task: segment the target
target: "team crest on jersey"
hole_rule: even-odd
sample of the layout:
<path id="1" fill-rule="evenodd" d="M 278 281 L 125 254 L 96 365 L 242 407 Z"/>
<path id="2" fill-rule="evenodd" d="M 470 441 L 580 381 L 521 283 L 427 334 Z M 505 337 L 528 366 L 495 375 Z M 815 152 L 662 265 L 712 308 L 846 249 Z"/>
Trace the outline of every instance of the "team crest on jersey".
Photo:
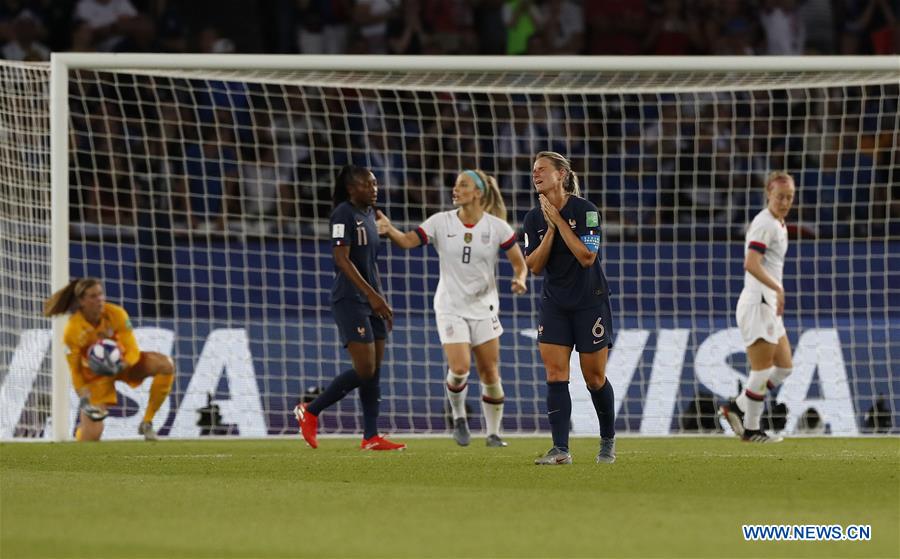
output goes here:
<path id="1" fill-rule="evenodd" d="M 483 232 L 481 235 L 481 240 L 483 244 L 489 244 L 490 240 L 490 232 Z"/>
<path id="2" fill-rule="evenodd" d="M 358 333 L 360 337 L 365 337 L 366 330 L 365 327 L 357 327 L 357 333 Z"/>
<path id="3" fill-rule="evenodd" d="M 575 219 L 571 218 L 568 221 L 570 228 L 574 230 L 576 227 L 577 223 Z"/>
<path id="4" fill-rule="evenodd" d="M 469 243 L 472 241 L 472 235 L 470 232 L 466 232 L 464 235 L 464 242 L 468 244 Z"/>

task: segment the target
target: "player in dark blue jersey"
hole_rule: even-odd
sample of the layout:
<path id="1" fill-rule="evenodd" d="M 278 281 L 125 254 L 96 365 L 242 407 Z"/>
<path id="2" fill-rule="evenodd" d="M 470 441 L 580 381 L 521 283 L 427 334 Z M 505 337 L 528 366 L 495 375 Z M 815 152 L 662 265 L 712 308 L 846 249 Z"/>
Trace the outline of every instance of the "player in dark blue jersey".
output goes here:
<path id="1" fill-rule="evenodd" d="M 600 241 L 599 214 L 596 206 L 579 195 L 578 179 L 567 159 L 556 152 L 541 152 L 536 155 L 533 170 L 533 183 L 539 196 L 539 206 L 529 211 L 524 220 L 526 264 L 532 273 L 544 275 L 538 331 L 539 350 L 547 373 L 548 392 L 547 396 L 548 416 L 552 431 L 553 447 L 534 462 L 539 465 L 570 464 L 572 460 L 568 444 L 571 413 L 571 397 L 569 391 L 569 362 L 573 347 L 578 351 L 581 369 L 600 423 L 601 444 L 596 460 L 599 464 L 615 462 L 615 404 L 613 388 L 606 378 L 605 369 L 613 335 L 608 285 L 601 268 L 598 253 Z"/>
<path id="2" fill-rule="evenodd" d="M 313 448 L 317 448 L 317 419 L 321 412 L 343 398 L 354 389 L 358 387 L 364 421 L 364 434 L 361 450 L 402 450 L 406 445 L 393 442 L 379 435 L 377 430 L 380 396 L 379 377 L 387 333 L 391 328 L 393 312 L 383 296 L 377 271 L 376 258 L 380 244 L 375 221 L 378 212 L 375 208 L 378 190 L 376 178 L 367 168 L 346 165 L 341 171 L 335 185 L 333 198 L 334 206 L 330 219 L 335 275 L 331 296 L 332 313 L 337 324 L 342 343 L 349 351 L 353 367 L 337 376 L 317 398 L 308 404 L 298 404 L 294 410 L 303 438 Z"/>

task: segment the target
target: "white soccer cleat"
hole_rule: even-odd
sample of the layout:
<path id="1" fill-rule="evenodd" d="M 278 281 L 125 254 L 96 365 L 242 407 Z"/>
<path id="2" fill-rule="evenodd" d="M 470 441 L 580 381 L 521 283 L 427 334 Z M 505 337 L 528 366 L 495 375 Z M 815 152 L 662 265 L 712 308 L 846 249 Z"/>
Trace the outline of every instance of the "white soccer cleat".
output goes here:
<path id="1" fill-rule="evenodd" d="M 570 453 L 557 447 L 553 447 L 544 455 L 539 457 L 534 460 L 534 465 L 567 465 L 572 463 L 572 457 Z"/>
<path id="2" fill-rule="evenodd" d="M 157 434 L 151 422 L 143 421 L 139 426 L 138 433 L 143 436 L 146 441 L 154 441 L 158 440 Z"/>

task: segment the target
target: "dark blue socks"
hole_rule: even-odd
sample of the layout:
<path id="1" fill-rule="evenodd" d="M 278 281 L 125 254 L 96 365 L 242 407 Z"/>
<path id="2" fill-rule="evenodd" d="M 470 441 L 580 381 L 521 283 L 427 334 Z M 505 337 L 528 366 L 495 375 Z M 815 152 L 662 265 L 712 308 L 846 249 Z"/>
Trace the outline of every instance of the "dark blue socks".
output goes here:
<path id="1" fill-rule="evenodd" d="M 376 369 L 375 373 L 371 379 L 361 382 L 359 386 L 359 396 L 363 413 L 364 433 L 364 439 L 369 439 L 378 434 L 377 423 L 380 407 L 380 369 Z"/>
<path id="2" fill-rule="evenodd" d="M 380 369 L 376 370 L 374 376 L 366 381 L 361 381 L 355 370 L 349 369 L 336 376 L 327 387 L 306 409 L 311 413 L 317 416 L 324 410 L 342 399 L 354 389 L 359 388 L 359 396 L 363 413 L 364 433 L 364 438 L 368 439 L 378 434 L 377 423 L 380 406 Z"/>
<path id="3" fill-rule="evenodd" d="M 600 389 L 596 390 L 589 389 L 592 401 L 594 407 L 599 421 L 600 433 L 602 438 L 613 438 L 615 435 L 615 401 L 613 388 L 607 377 L 604 385 Z"/>
<path id="4" fill-rule="evenodd" d="M 548 382 L 547 404 L 548 418 L 551 427 L 553 443 L 555 447 L 568 451 L 569 433 L 572 407 L 568 381 L 562 381 L 560 382 Z"/>
<path id="5" fill-rule="evenodd" d="M 312 402 L 307 406 L 307 411 L 317 416 L 325 409 L 344 398 L 351 391 L 360 386 L 360 380 L 354 369 L 349 369 L 336 376 L 322 393 Z"/>

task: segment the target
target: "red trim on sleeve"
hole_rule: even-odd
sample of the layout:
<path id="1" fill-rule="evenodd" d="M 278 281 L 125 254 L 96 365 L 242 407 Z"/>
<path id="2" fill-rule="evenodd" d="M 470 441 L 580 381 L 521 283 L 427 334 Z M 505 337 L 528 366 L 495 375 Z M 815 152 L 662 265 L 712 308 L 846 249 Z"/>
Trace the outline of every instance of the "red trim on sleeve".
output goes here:
<path id="1" fill-rule="evenodd" d="M 427 245 L 428 243 L 428 237 L 424 230 L 421 227 L 417 227 L 416 232 L 420 239 L 422 245 Z"/>
<path id="2" fill-rule="evenodd" d="M 750 250 L 754 250 L 762 254 L 765 254 L 767 249 L 766 245 L 760 242 L 756 241 L 750 241 L 748 247 Z"/>
<path id="3" fill-rule="evenodd" d="M 509 250 L 510 249 L 515 245 L 517 238 L 515 233 L 513 233 L 511 237 L 506 241 L 500 245 L 501 249 L 505 250 Z"/>

